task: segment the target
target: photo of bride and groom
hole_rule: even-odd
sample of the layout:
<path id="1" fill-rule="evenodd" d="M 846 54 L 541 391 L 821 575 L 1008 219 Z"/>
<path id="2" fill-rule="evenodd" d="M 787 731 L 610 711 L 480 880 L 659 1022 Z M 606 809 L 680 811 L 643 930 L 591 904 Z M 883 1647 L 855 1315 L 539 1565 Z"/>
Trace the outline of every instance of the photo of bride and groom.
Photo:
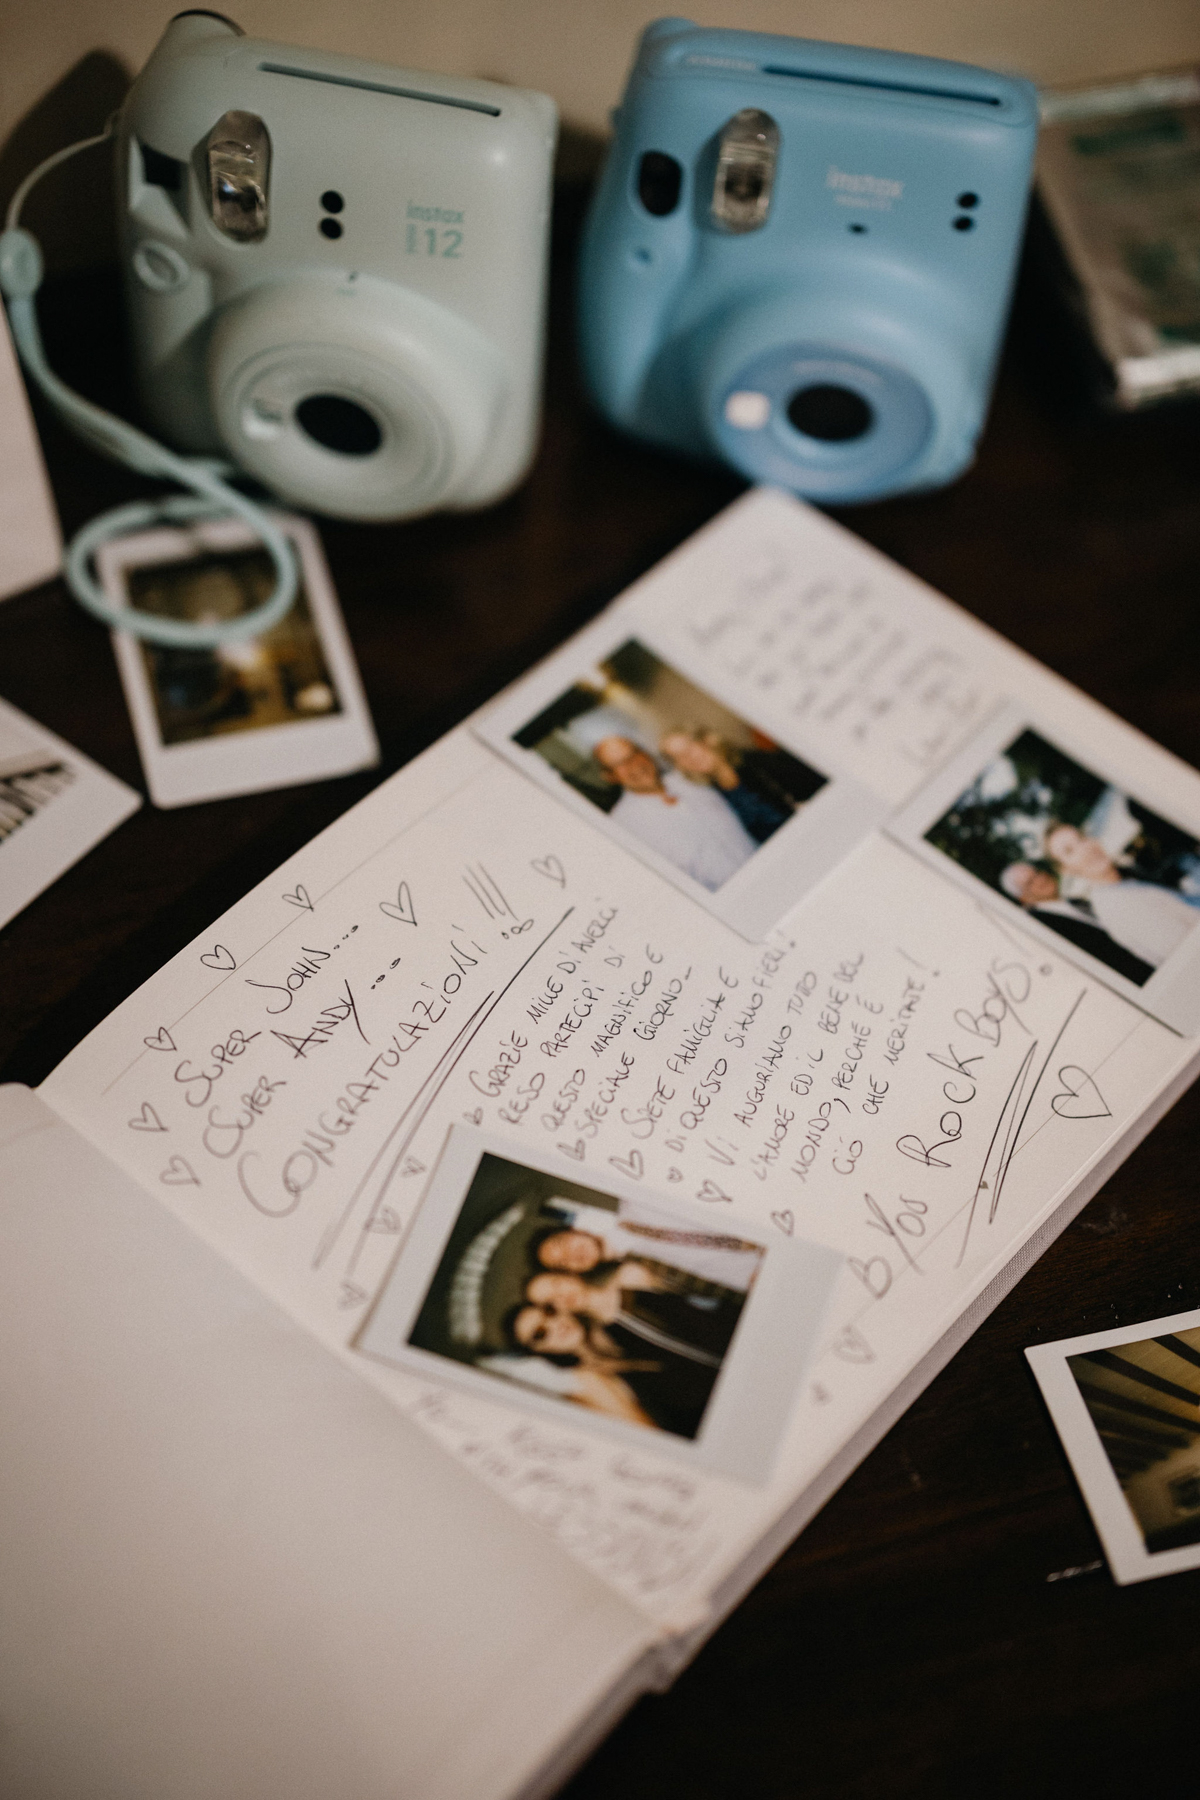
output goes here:
<path id="1" fill-rule="evenodd" d="M 702 690 L 636 640 L 628 640 L 512 736 L 519 747 L 536 752 L 557 775 L 622 829 L 712 893 L 718 890 L 826 784 L 827 777 L 800 760 Z"/>
<path id="2" fill-rule="evenodd" d="M 1031 730 L 1025 730 L 990 762 L 925 836 L 928 842 L 1051 930 L 1141 987 L 1180 947 L 1200 918 L 1200 841 L 1091 772 Z"/>

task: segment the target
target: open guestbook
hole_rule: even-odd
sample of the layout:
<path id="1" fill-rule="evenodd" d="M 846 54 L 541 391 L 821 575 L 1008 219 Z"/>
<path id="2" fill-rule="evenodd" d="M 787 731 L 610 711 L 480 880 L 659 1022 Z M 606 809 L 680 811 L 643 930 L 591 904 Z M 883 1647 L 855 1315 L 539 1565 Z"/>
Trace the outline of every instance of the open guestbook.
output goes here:
<path id="1" fill-rule="evenodd" d="M 386 1796 L 433 1800 L 549 1794 L 639 1692 L 665 1683 L 1198 1071 L 1200 777 L 815 511 L 763 490 L 732 506 L 546 662 L 299 851 L 102 1022 L 41 1086 L 0 1095 L 0 1357 L 4 1394 L 0 1564 L 0 1788 L 16 1796 Z"/>

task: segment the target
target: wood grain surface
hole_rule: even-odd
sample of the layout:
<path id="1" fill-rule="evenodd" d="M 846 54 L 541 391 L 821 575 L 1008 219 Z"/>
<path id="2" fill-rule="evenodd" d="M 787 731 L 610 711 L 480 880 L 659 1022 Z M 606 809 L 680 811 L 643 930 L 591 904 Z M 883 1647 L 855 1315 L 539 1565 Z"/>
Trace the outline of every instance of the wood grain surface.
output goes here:
<path id="1" fill-rule="evenodd" d="M 1150 1780 L 1182 1794 L 1198 1790 L 1189 1721 L 1200 1676 L 1200 1571 L 1116 1589 L 1021 1352 L 1026 1345 L 1200 1305 L 1195 1159 L 1200 1095 L 1195 1089 L 1165 1119 L 884 1440 L 665 1696 L 643 1699 L 565 1790 L 571 1800 L 872 1800 L 1128 1796 Z M 0 1077 L 36 1083 L 97 1020 L 224 908 L 375 784 L 562 639 L 741 490 L 732 475 L 670 459 L 620 439 L 588 412 L 575 373 L 571 328 L 573 252 L 581 194 L 560 196 L 545 437 L 531 479 L 498 508 L 386 528 L 319 522 L 383 748 L 383 768 L 367 775 L 164 813 L 148 805 L 0 933 Z M 977 465 L 951 489 L 836 513 L 853 530 L 1193 764 L 1200 762 L 1200 406 L 1106 418 L 1075 399 L 1035 284 L 1025 285 Z M 55 583 L 0 605 L 0 693 L 136 787 L 141 775 L 107 637 Z M 104 272 L 61 280 L 43 304 L 52 360 L 90 394 L 129 407 L 115 277 Z M 51 473 L 67 530 L 144 488 L 42 420 Z"/>

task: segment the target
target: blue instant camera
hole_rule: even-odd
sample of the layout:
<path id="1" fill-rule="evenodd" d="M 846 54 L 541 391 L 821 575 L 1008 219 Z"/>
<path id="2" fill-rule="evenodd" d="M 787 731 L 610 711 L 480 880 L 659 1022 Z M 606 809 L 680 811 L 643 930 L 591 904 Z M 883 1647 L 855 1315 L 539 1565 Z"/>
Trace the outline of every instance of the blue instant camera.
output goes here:
<path id="1" fill-rule="evenodd" d="M 957 63 L 740 31 L 702 28 L 668 18 L 647 29 L 616 120 L 616 134 L 589 218 L 582 255 L 581 337 L 586 378 L 599 408 L 615 425 L 667 448 L 724 459 L 748 478 L 828 502 L 858 501 L 947 483 L 969 466 L 986 411 L 1021 238 L 1037 131 L 1037 101 L 1031 84 Z"/>

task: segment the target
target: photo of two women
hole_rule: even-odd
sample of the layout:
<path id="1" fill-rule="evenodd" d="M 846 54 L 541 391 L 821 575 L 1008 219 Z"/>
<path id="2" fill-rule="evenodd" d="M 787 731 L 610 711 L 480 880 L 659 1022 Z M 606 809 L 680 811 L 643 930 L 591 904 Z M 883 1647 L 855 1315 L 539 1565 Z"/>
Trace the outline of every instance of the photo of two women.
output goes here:
<path id="1" fill-rule="evenodd" d="M 763 1257 L 764 1247 L 733 1232 L 699 1229 L 654 1201 L 620 1199 L 489 1153 L 482 1156 L 409 1337 L 411 1345 L 612 1418 L 693 1440 L 698 1433 Z"/>

